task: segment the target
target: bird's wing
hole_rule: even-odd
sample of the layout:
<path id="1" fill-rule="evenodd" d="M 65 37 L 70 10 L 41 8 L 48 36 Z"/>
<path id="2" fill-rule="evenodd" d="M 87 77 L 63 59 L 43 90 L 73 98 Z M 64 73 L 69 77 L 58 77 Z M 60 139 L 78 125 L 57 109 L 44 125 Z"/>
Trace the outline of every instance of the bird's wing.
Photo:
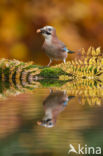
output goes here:
<path id="1" fill-rule="evenodd" d="M 63 47 L 62 50 L 66 52 L 70 52 L 69 51 L 66 47 Z"/>
<path id="2" fill-rule="evenodd" d="M 53 43 L 56 48 L 57 46 L 58 51 L 62 52 L 66 52 L 67 50 L 66 46 L 63 42 L 56 38 L 57 39 L 53 40 Z"/>
<path id="3" fill-rule="evenodd" d="M 54 40 L 53 38 L 53 43 L 56 48 L 57 46 L 57 50 L 61 52 L 65 52 L 73 54 L 71 53 L 75 53 L 75 52 L 68 49 L 64 43 L 57 38 L 55 38 Z"/>
<path id="4" fill-rule="evenodd" d="M 63 50 L 68 53 L 72 53 L 71 54 L 76 52 L 70 50 L 66 47 L 64 47 Z"/>

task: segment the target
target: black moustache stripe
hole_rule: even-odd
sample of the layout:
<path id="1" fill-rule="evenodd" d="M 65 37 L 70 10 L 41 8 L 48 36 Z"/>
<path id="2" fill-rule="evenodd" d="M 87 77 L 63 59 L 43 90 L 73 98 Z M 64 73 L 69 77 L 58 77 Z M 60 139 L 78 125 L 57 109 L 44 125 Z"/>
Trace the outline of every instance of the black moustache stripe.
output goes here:
<path id="1" fill-rule="evenodd" d="M 51 120 L 51 119 L 47 119 L 46 122 L 52 121 Z"/>
<path id="2" fill-rule="evenodd" d="M 46 33 L 47 35 L 51 35 L 51 33 L 47 32 Z"/>
<path id="3" fill-rule="evenodd" d="M 51 35 L 51 33 L 47 31 L 43 30 L 40 32 L 48 35 Z"/>

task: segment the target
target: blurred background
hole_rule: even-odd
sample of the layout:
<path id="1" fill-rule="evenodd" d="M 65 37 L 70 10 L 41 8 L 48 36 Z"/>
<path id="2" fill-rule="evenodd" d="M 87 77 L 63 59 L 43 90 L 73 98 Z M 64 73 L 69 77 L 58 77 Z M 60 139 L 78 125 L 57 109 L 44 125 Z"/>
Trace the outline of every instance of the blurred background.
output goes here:
<path id="1" fill-rule="evenodd" d="M 56 28 L 58 37 L 67 45 L 69 49 L 79 52 L 81 48 L 87 49 L 91 46 L 97 47 L 100 46 L 103 48 L 103 0 L 44 0 L 0 0 L 0 58 L 17 59 L 23 61 L 33 61 L 37 64 L 43 65 L 47 64 L 49 60 L 41 48 L 43 41 L 42 35 L 36 34 L 36 30 L 46 25 L 50 25 Z M 57 125 L 52 129 L 46 129 L 37 125 L 37 121 L 42 119 L 44 111 L 43 106 L 43 102 L 49 93 L 49 89 L 44 90 L 36 89 L 32 92 L 34 93 L 21 94 L 17 96 L 8 98 L 0 99 L 0 156 L 9 156 L 13 155 L 18 156 L 33 156 L 36 152 L 40 156 L 46 155 L 53 156 L 67 155 L 70 143 L 76 144 L 80 143 L 83 144 L 85 143 L 91 146 L 103 146 L 103 121 L 102 123 L 103 105 L 98 105 L 98 107 L 94 106 L 89 107 L 89 102 L 86 102 L 86 105 L 83 105 L 80 100 L 80 97 L 75 97 L 63 112 L 58 116 Z M 91 92 L 90 96 L 94 99 L 96 90 L 92 89 L 86 93 Z M 69 55 L 68 60 L 74 59 L 76 54 L 72 55 Z M 10 92 L 6 89 L 4 89 L 6 93 Z M 80 86 L 81 90 L 86 88 Z M 100 89 L 101 94 L 103 89 Z M 99 96 L 100 100 L 103 98 Z M 59 150 L 59 154 L 57 153 Z"/>
<path id="2" fill-rule="evenodd" d="M 56 28 L 58 37 L 72 50 L 73 50 L 78 52 L 82 48 L 88 49 L 90 45 L 91 46 L 98 47 L 103 45 L 103 0 L 67 0 L 62 1 L 58 0 L 22 0 L 0 0 L 0 58 L 7 58 L 11 59 L 13 58 L 25 61 L 29 61 L 33 60 L 37 64 L 47 64 L 49 60 L 41 48 L 42 43 L 43 39 L 40 35 L 36 34 L 36 29 L 42 27 L 46 25 L 50 25 Z M 69 60 L 74 58 L 76 55 L 70 55 Z"/>

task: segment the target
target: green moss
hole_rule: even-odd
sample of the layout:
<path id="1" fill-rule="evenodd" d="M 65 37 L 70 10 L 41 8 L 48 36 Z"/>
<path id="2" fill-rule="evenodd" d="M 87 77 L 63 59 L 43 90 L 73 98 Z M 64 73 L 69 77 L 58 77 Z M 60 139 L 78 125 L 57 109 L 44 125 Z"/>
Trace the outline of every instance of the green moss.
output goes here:
<path id="1" fill-rule="evenodd" d="M 43 69 L 42 69 L 40 74 L 38 75 L 45 78 L 59 78 L 60 75 L 66 75 L 68 74 L 61 69 L 59 68 L 45 68 Z"/>
<path id="2" fill-rule="evenodd" d="M 29 70 L 27 69 L 38 68 L 39 70 L 40 66 L 36 65 L 29 65 L 28 67 L 24 67 L 23 69 L 26 69 Z"/>
<path id="3" fill-rule="evenodd" d="M 9 68 L 5 68 L 3 71 L 3 72 L 5 76 L 5 80 L 8 81 L 9 81 L 9 77 L 10 69 Z"/>
<path id="4" fill-rule="evenodd" d="M 60 87 L 67 82 L 69 81 L 63 81 L 55 79 L 42 79 L 44 80 L 39 80 L 39 81 L 42 85 L 44 87 Z"/>

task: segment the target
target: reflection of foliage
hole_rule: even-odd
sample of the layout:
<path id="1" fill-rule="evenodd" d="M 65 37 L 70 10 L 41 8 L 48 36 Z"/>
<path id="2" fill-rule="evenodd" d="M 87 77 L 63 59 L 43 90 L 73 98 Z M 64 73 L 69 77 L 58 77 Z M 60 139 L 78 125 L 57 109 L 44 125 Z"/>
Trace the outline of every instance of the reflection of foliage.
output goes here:
<path id="1" fill-rule="evenodd" d="M 88 105 L 93 106 L 97 105 L 99 106 L 103 103 L 102 99 L 103 95 L 103 88 L 102 90 L 103 84 L 102 85 L 101 81 L 98 81 L 91 79 L 92 80 L 88 79 L 77 79 L 79 80 L 74 80 L 65 84 L 62 86 L 60 87 L 62 88 L 56 88 L 62 90 L 63 90 L 67 89 L 66 90 L 68 94 L 68 95 L 79 96 L 80 96 L 80 103 L 83 105 L 90 104 Z"/>
<path id="2" fill-rule="evenodd" d="M 22 85 L 20 81 L 17 81 L 16 85 L 15 83 L 14 85 L 12 81 L 12 83 L 6 82 L 2 83 L 4 82 L 0 82 L 0 98 L 4 98 L 4 99 L 9 96 L 14 96 L 18 95 L 22 93 L 29 92 L 31 91 L 38 86 L 38 84 L 36 81 L 34 84 L 30 85 L 29 83 L 25 82 L 24 81 Z"/>

